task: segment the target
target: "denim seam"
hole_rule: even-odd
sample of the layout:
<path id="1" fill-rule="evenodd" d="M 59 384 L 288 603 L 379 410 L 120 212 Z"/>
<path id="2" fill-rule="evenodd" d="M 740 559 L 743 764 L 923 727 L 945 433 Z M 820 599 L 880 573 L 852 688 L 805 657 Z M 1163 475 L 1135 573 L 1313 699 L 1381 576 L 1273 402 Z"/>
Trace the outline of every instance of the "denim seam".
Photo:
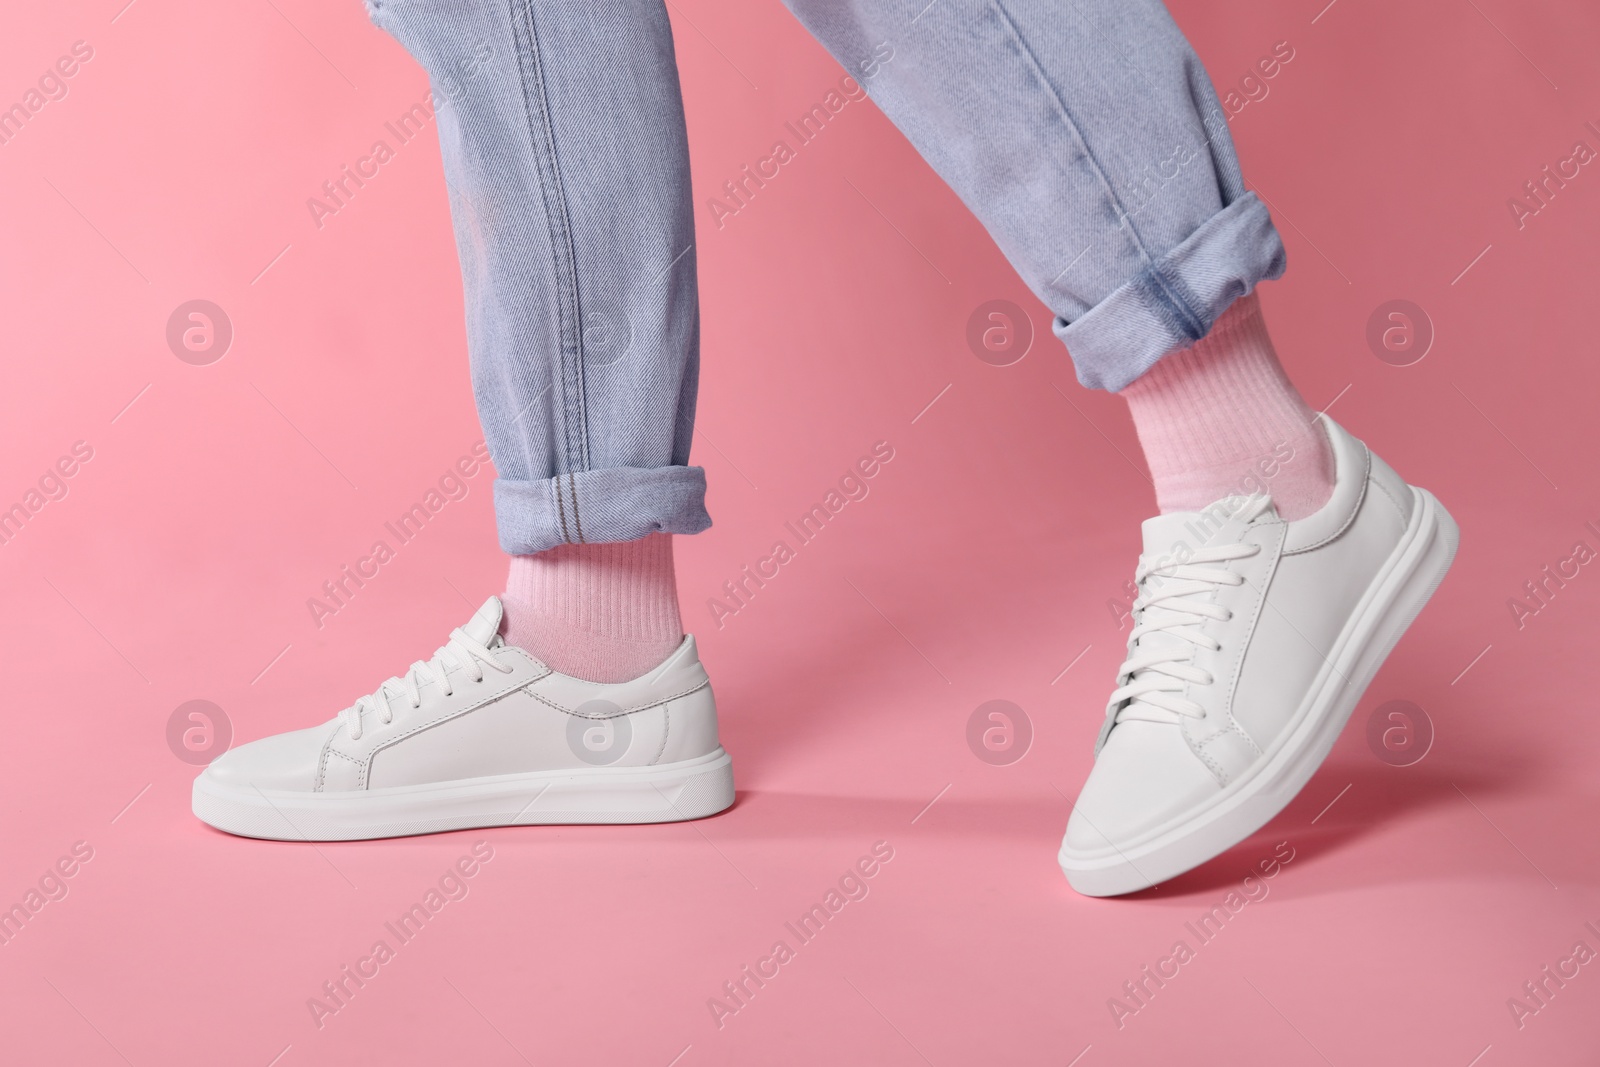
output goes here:
<path id="1" fill-rule="evenodd" d="M 587 434 L 580 303 L 577 280 L 576 256 L 544 76 L 544 66 L 531 0 L 523 0 L 520 14 L 517 10 L 518 0 L 508 0 L 512 27 L 516 40 L 525 109 L 535 161 L 539 171 L 541 197 L 552 247 L 557 295 L 558 339 L 561 355 L 563 427 L 566 449 L 562 464 L 569 470 L 587 468 Z M 527 21 L 519 24 L 519 14 Z"/>
<path id="2" fill-rule="evenodd" d="M 1127 221 L 1131 216 L 1107 178 L 1105 171 L 1083 134 L 1080 125 L 1061 99 L 1054 86 L 1045 75 L 1041 65 L 999 0 L 990 0 L 989 6 L 1003 23 L 1015 46 L 1026 59 L 1033 75 L 1047 90 L 1050 101 L 1072 134 L 1099 182 L 1105 196 L 1114 207 L 1120 220 Z M 1127 230 L 1138 254 L 1149 264 L 1152 260 L 1136 230 L 1129 224 Z"/>
<path id="3" fill-rule="evenodd" d="M 582 530 L 578 499 L 578 494 L 576 493 L 575 478 L 573 474 L 569 472 L 567 476 L 569 492 L 570 492 L 578 543 L 587 543 Z"/>
<path id="4" fill-rule="evenodd" d="M 1107 177 L 1104 169 L 1083 134 L 1080 126 L 1044 72 L 1042 67 L 999 0 L 990 0 L 990 7 L 1004 23 L 1015 44 L 1028 61 L 1034 75 L 1047 89 L 1051 101 L 1063 121 L 1070 129 L 1101 185 L 1104 193 L 1119 215 L 1121 230 L 1125 228 L 1134 247 L 1147 266 L 1144 274 L 1164 290 L 1168 281 L 1155 271 L 1157 265 L 1140 236 L 1130 214 Z M 1203 336 L 1204 330 L 1194 309 L 1183 302 L 1181 295 L 1168 290 L 1154 294 L 1177 314 L 1184 327 L 1181 333 L 1190 334 L 1194 329 L 1193 338 Z"/>
<path id="5" fill-rule="evenodd" d="M 559 477 L 549 480 L 546 484 L 549 490 L 553 494 L 561 524 L 562 538 L 565 543 L 572 543 L 565 516 L 565 505 L 559 482 Z"/>
<path id="6" fill-rule="evenodd" d="M 1208 332 L 1208 328 L 1193 310 L 1194 305 L 1180 276 L 1164 256 L 1163 261 L 1150 265 L 1138 278 L 1138 288 L 1158 304 L 1152 310 L 1165 319 L 1173 338 L 1184 337 L 1191 342 L 1199 340 Z"/>

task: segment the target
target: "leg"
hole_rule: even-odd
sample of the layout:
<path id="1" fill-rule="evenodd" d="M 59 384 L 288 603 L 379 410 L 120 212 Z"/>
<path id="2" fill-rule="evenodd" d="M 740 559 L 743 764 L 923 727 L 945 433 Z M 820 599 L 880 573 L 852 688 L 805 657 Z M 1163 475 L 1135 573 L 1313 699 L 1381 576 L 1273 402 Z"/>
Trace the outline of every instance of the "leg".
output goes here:
<path id="1" fill-rule="evenodd" d="M 1158 0 L 906 0 L 888 5 L 836 0 L 789 0 L 790 7 L 848 69 L 862 75 L 870 95 L 977 215 L 1034 293 L 1057 314 L 1055 326 L 1086 386 L 1127 392 L 1165 511 L 1201 507 L 1224 495 L 1264 457 L 1288 448 L 1297 460 L 1283 466 L 1273 488 L 1282 512 L 1304 514 L 1327 497 L 1331 469 L 1327 445 L 1280 368 L 1252 300 L 1212 330 L 1232 304 L 1284 270 L 1284 250 L 1263 203 L 1245 188 L 1221 107 L 1199 61 Z M 1191 358 L 1168 358 L 1202 340 Z M 1159 363 L 1159 383 L 1139 381 Z"/>
<path id="2" fill-rule="evenodd" d="M 1253 295 L 1254 285 L 1283 271 L 1284 251 L 1260 201 L 1245 190 L 1214 92 L 1193 53 L 1156 0 L 916 0 L 870 5 L 849 0 L 789 0 L 794 9 L 852 71 L 860 69 L 875 100 L 980 217 L 1029 285 L 1052 310 L 1084 384 L 1125 392 L 1154 474 L 1163 514 L 1145 522 L 1128 650 L 1103 720 L 1093 769 L 1073 809 L 1058 859 L 1079 891 L 1103 896 L 1149 888 L 1216 856 L 1259 829 L 1291 800 L 1325 758 L 1371 677 L 1448 569 L 1457 544 L 1454 523 L 1430 494 L 1406 484 L 1361 443 L 1327 420 L 1318 425 L 1279 367 Z"/>
<path id="3" fill-rule="evenodd" d="M 468 340 L 478 407 L 498 476 L 494 494 L 501 545 L 513 558 L 506 599 L 510 639 L 559 669 L 598 681 L 630 679 L 658 663 L 682 638 L 668 536 L 708 527 L 703 469 L 688 466 L 698 372 L 698 311 L 686 134 L 667 12 L 661 0 L 606 0 L 577 8 L 552 0 L 368 0 L 374 21 L 397 37 L 430 73 L 439 103 L 438 124 L 464 282 Z"/>
<path id="4" fill-rule="evenodd" d="M 978 216 L 1031 289 L 1057 314 L 1056 331 L 1070 350 L 1085 386 L 1120 390 L 1166 354 L 1197 341 L 1233 300 L 1284 269 L 1284 251 L 1263 204 L 1245 189 L 1220 107 L 1201 64 L 1158 0 L 901 0 L 887 4 L 838 0 L 788 0 L 792 11 L 853 74 L 877 50 L 892 49 L 892 58 L 863 83 L 874 100 Z"/>
<path id="5" fill-rule="evenodd" d="M 465 285 L 468 337 L 480 414 L 497 469 L 496 508 L 501 544 L 513 557 L 506 601 L 493 597 L 428 660 L 420 661 L 321 725 L 236 747 L 210 765 L 194 784 L 194 811 L 209 824 L 245 836 L 322 840 L 370 838 L 497 825 L 673 821 L 711 815 L 734 802 L 731 763 L 719 743 L 714 699 L 692 637 L 681 634 L 669 536 L 705 528 L 704 473 L 687 465 L 695 395 L 697 315 L 685 136 L 667 19 L 661 0 L 368 0 L 375 20 L 398 37 L 430 72 Z"/>

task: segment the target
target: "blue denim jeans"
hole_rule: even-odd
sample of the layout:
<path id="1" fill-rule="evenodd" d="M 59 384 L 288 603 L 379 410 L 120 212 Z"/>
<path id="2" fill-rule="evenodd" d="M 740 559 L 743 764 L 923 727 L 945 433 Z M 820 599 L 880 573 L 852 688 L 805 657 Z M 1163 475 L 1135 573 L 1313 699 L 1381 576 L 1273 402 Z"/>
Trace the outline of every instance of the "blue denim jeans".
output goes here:
<path id="1" fill-rule="evenodd" d="M 662 0 L 366 0 L 373 20 L 401 42 L 429 73 L 462 270 L 475 395 L 498 476 L 495 493 L 499 539 L 507 553 L 528 554 L 564 543 L 632 540 L 656 531 L 685 534 L 707 528 L 704 469 L 689 465 L 698 371 L 698 300 L 686 131 L 667 11 Z M 1159 0 L 787 0 L 789 6 L 972 210 L 1034 293 L 1049 307 L 1085 386 L 1120 390 L 1169 353 L 1200 339 L 1231 302 L 1284 270 L 1285 252 L 1263 203 L 1244 187 L 1222 109 L 1201 64 Z"/>

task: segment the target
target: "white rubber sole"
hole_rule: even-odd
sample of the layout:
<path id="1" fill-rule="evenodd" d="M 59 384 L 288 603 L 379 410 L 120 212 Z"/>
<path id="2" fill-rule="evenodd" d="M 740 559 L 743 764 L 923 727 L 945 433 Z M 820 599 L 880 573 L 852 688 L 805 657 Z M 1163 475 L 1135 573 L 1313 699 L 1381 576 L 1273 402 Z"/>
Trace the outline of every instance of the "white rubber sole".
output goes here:
<path id="1" fill-rule="evenodd" d="M 690 820 L 711 816 L 732 806 L 735 796 L 730 756 L 720 747 L 706 756 L 670 764 L 642 767 L 605 767 L 526 773 L 371 790 L 327 793 L 228 788 L 201 774 L 194 782 L 192 805 L 195 816 L 217 829 L 245 837 L 293 841 L 337 841 L 397 837 L 483 827 L 560 824 L 641 824 Z"/>
<path id="2" fill-rule="evenodd" d="M 1412 522 L 1354 612 L 1287 730 L 1255 766 L 1182 822 L 1145 841 L 1093 853 L 1076 853 L 1063 846 L 1057 858 L 1073 889 L 1087 896 L 1118 896 L 1151 887 L 1198 866 L 1246 839 L 1282 811 L 1319 769 L 1380 666 L 1439 585 L 1453 561 L 1460 537 L 1456 523 L 1432 494 L 1412 486 L 1415 504 Z"/>

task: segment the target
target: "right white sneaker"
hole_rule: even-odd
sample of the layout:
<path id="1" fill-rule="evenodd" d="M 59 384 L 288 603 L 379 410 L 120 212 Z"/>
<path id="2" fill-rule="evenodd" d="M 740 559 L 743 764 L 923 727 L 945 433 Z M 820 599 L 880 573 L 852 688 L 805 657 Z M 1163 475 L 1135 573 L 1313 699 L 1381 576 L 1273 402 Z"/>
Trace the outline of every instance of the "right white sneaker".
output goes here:
<path id="1" fill-rule="evenodd" d="M 1198 513 L 1170 513 L 1146 521 L 1128 653 L 1108 705 L 1091 772 L 1071 813 L 1058 860 L 1074 888 L 1089 896 L 1117 895 L 1150 887 L 1213 858 L 1259 829 L 1287 805 L 1325 759 L 1372 677 L 1448 571 L 1459 541 L 1456 524 L 1430 492 L 1409 485 L 1367 447 L 1323 415 L 1337 475 L 1332 496 L 1315 514 L 1290 522 L 1277 517 L 1269 497 L 1229 497 Z"/>
<path id="2" fill-rule="evenodd" d="M 719 743 L 714 696 L 691 635 L 653 671 L 627 682 L 603 685 L 560 674 L 499 636 L 503 606 L 493 596 L 429 661 L 414 663 L 403 677 L 390 679 L 322 726 L 272 736 L 229 751 L 209 765 L 193 784 L 193 812 L 211 826 L 241 836 L 281 840 L 354 840 L 504 825 L 668 822 L 706 817 L 730 807 L 735 797 L 730 758 Z"/>

